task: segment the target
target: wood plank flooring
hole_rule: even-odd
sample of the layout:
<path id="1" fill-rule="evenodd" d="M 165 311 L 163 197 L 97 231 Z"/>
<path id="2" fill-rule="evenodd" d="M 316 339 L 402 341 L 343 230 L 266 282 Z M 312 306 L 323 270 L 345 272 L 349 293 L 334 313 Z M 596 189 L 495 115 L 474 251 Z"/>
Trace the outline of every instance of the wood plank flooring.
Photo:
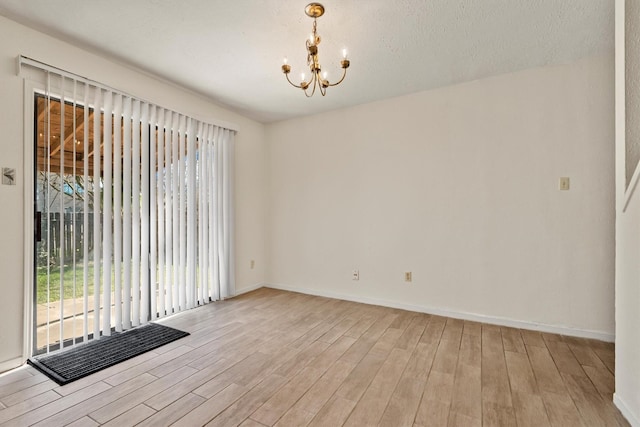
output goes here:
<path id="1" fill-rule="evenodd" d="M 212 304 L 174 316 L 163 323 L 191 332 L 190 336 L 60 388 L 33 368 L 26 366 L 0 376 L 0 424 L 10 426 L 94 426 L 98 425 L 187 426 L 401 426 L 629 426 L 612 402 L 614 387 L 614 344 L 522 330 L 264 288 L 226 301 Z"/>

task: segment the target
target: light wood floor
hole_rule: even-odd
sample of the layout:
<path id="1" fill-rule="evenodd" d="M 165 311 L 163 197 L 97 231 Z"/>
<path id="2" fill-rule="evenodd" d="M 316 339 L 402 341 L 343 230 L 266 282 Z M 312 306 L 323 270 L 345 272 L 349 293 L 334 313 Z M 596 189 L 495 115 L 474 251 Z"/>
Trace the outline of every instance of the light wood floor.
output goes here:
<path id="1" fill-rule="evenodd" d="M 180 314 L 163 323 L 189 332 L 193 335 L 60 388 L 29 366 L 0 377 L 0 422 L 7 425 L 78 426 L 110 425 L 249 426 L 370 426 L 375 425 L 398 426 L 628 426 L 611 402 L 614 388 L 614 349 L 613 344 L 527 331 L 269 289 L 261 289 L 236 298 Z"/>

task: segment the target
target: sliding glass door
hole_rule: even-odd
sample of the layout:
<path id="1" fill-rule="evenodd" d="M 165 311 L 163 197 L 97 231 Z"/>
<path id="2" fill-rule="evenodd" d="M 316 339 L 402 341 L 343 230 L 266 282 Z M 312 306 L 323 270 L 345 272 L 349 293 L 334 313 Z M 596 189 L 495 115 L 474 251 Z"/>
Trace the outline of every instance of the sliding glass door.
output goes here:
<path id="1" fill-rule="evenodd" d="M 30 305 L 25 310 L 33 314 L 31 355 L 53 351 L 138 326 L 152 320 L 232 295 L 234 290 L 233 235 L 233 147 L 234 131 L 205 123 L 79 77 L 24 59 L 38 80 L 25 105 L 33 105 L 33 184 L 35 246 L 29 270 L 33 270 L 34 284 Z"/>

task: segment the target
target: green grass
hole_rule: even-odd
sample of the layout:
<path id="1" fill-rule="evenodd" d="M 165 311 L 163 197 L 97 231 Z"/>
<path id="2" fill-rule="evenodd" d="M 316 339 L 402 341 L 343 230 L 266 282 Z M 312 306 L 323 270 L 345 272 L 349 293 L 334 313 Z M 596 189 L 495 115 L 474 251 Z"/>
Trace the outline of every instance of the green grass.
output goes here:
<path id="1" fill-rule="evenodd" d="M 49 302 L 60 301 L 60 278 L 61 274 L 59 266 L 50 267 L 49 276 Z M 37 303 L 47 303 L 47 271 L 46 267 L 38 267 L 36 272 L 37 292 Z M 64 299 L 69 299 L 74 298 L 74 270 L 72 266 L 65 266 L 63 278 L 63 291 Z M 82 264 L 75 267 L 75 298 L 83 297 L 84 285 L 84 268 Z M 92 263 L 88 265 L 89 281 L 88 291 L 89 295 L 93 295 L 94 287 L 93 279 L 94 269 Z M 103 282 L 101 272 L 101 286 Z"/>
<path id="2" fill-rule="evenodd" d="M 49 273 L 49 302 L 60 301 L 60 270 L 59 266 L 51 266 Z M 38 304 L 47 303 L 47 271 L 46 267 L 37 267 L 36 274 L 36 280 L 37 286 L 36 291 Z M 63 285 L 63 293 L 64 299 L 70 299 L 74 298 L 74 268 L 67 264 L 64 268 Z M 75 270 L 75 298 L 81 298 L 84 294 L 84 268 L 82 261 L 78 261 Z M 88 273 L 88 294 L 93 296 L 94 290 L 94 272 L 93 261 L 87 265 Z M 103 277 L 102 268 L 100 268 L 100 287 L 102 288 L 104 282 Z M 114 283 L 116 273 L 112 270 L 112 291 L 115 290 Z"/>

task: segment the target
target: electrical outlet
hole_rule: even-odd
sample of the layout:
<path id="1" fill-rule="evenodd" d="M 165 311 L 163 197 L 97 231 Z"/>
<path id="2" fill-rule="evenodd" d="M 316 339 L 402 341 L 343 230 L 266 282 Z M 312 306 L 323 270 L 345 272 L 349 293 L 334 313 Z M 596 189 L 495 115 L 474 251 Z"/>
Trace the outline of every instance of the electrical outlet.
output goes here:
<path id="1" fill-rule="evenodd" d="M 250 268 L 253 269 L 254 269 L 255 265 L 255 260 L 250 260 Z"/>
<path id="2" fill-rule="evenodd" d="M 412 282 L 412 272 L 405 272 L 405 282 Z"/>
<path id="3" fill-rule="evenodd" d="M 559 182 L 559 190 L 566 191 L 570 190 L 570 178 L 568 177 L 560 177 Z"/>
<path id="4" fill-rule="evenodd" d="M 359 280 L 359 270 L 355 269 L 357 270 L 353 270 L 352 275 L 352 280 L 356 281 Z"/>

